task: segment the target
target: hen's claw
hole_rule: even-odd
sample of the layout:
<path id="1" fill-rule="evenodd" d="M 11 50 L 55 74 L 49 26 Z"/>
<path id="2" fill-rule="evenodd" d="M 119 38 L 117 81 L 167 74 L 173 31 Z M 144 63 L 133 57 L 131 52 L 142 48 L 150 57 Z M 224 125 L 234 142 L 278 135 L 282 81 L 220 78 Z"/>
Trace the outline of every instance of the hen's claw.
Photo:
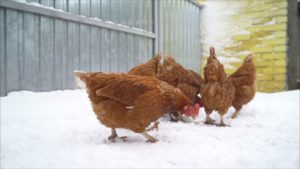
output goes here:
<path id="1" fill-rule="evenodd" d="M 210 125 L 214 125 L 215 124 L 215 120 L 214 120 L 209 117 L 207 117 L 205 123 L 206 124 Z"/>

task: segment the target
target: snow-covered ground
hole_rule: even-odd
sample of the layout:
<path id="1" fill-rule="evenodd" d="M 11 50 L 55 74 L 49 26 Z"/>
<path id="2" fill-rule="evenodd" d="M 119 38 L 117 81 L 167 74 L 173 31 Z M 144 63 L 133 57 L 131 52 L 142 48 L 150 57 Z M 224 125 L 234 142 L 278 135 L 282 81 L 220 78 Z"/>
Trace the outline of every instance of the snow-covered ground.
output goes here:
<path id="1" fill-rule="evenodd" d="M 228 118 L 233 110 L 228 113 L 226 122 L 232 127 L 220 127 L 204 125 L 202 121 L 204 117 L 203 110 L 200 112 L 199 123 L 168 122 L 166 118 L 162 118 L 158 131 L 149 132 L 161 141 L 153 144 L 145 142 L 145 138 L 141 135 L 124 129 L 117 130 L 118 134 L 129 136 L 127 142 L 119 141 L 113 143 L 106 140 L 110 134 L 110 130 L 98 122 L 90 106 L 86 93 L 82 90 L 64 91 L 44 92 L 36 93 L 24 91 L 11 93 L 7 96 L 1 98 L 1 168 L 113 168 L 133 168 L 137 167 L 174 168 L 253 168 L 299 168 L 299 100 L 300 90 L 270 94 L 258 93 L 253 101 L 244 107 L 240 115 L 235 121 Z M 216 113 L 212 117 L 218 117 Z"/>

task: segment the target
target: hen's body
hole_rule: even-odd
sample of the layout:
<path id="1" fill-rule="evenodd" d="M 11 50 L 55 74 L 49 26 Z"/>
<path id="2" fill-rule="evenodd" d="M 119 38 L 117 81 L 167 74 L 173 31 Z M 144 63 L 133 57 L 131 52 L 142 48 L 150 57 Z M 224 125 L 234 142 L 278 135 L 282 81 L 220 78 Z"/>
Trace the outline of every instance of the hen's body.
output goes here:
<path id="1" fill-rule="evenodd" d="M 256 91 L 256 86 L 255 82 L 256 78 L 256 69 L 254 64 L 252 55 L 248 55 L 245 59 L 243 64 L 236 72 L 229 76 L 229 80 L 231 81 L 235 88 L 235 96 L 232 105 L 236 110 L 237 111 L 233 114 L 232 118 L 235 118 L 238 114 L 243 105 L 248 103 L 249 102 L 254 98 Z"/>
<path id="2" fill-rule="evenodd" d="M 146 133 L 145 129 L 150 123 L 159 119 L 162 115 L 171 111 L 182 112 L 185 105 L 189 105 L 193 106 L 192 102 L 177 89 L 155 78 L 146 76 L 139 76 L 124 74 L 102 73 L 101 72 L 95 73 L 78 73 L 74 74 L 83 81 L 85 82 L 87 90 L 94 112 L 96 113 L 97 117 L 102 124 L 113 129 L 112 135 L 114 135 L 114 128 L 126 128 L 138 133 L 142 133 L 150 142 L 155 142 L 155 139 Z"/>

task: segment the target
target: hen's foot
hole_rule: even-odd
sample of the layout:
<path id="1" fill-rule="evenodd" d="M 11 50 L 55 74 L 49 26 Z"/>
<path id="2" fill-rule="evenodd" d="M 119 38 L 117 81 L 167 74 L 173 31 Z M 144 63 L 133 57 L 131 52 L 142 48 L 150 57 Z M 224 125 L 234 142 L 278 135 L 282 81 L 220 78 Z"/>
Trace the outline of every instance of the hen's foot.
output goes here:
<path id="1" fill-rule="evenodd" d="M 143 136 L 147 138 L 147 142 L 154 143 L 158 141 L 157 139 L 150 135 L 145 131 L 142 133 Z"/>
<path id="2" fill-rule="evenodd" d="M 108 141 L 109 140 L 113 142 L 115 142 L 116 137 L 117 138 L 120 138 L 121 139 L 125 142 L 127 138 L 126 136 L 118 137 L 117 133 L 116 132 L 115 128 L 111 128 L 111 136 L 108 137 Z"/>
<path id="3" fill-rule="evenodd" d="M 125 143 L 127 140 L 127 136 L 118 137 L 117 135 L 115 136 L 109 136 L 108 139 L 109 141 L 113 142 L 117 141 L 115 140 L 118 139 L 118 138 L 123 140 Z"/>
<path id="4" fill-rule="evenodd" d="M 114 142 L 115 142 L 115 138 L 119 137 L 116 135 L 112 135 L 108 137 L 108 140 Z"/>
<path id="5" fill-rule="evenodd" d="M 215 120 L 214 120 L 209 117 L 207 117 L 205 123 L 206 124 L 210 125 L 214 125 L 215 124 Z"/>
<path id="6" fill-rule="evenodd" d="M 219 124 L 216 125 L 219 127 L 230 127 L 230 125 L 228 125 L 221 121 Z"/>

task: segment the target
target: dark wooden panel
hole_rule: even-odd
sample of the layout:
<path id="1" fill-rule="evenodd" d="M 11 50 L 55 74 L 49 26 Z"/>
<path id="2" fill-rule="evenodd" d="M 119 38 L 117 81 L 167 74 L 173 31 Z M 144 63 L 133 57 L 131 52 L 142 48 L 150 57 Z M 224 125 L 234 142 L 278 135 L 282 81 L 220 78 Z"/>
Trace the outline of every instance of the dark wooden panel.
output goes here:
<path id="1" fill-rule="evenodd" d="M 91 71 L 101 71 L 101 64 L 102 60 L 101 53 L 101 31 L 100 29 L 96 27 L 92 27 L 91 30 Z"/>
<path id="2" fill-rule="evenodd" d="M 0 9 L 0 95 L 2 96 L 6 94 L 6 57 L 5 50 L 6 52 L 5 45 L 5 40 L 6 42 L 5 33 L 5 9 L 1 8 Z"/>
<path id="3" fill-rule="evenodd" d="M 40 24 L 39 17 L 35 15 L 26 13 L 24 15 L 24 87 L 23 89 L 36 91 L 40 89 L 40 69 L 39 50 L 39 30 L 40 32 L 39 26 Z"/>
<path id="4" fill-rule="evenodd" d="M 79 59 L 80 70 L 85 71 L 90 71 L 90 65 L 91 51 L 90 52 L 91 43 L 90 45 L 91 39 L 90 41 L 91 35 L 90 26 L 85 25 L 81 24 L 80 27 L 80 42 L 79 46 L 80 50 L 80 61 Z"/>
<path id="5" fill-rule="evenodd" d="M 46 90 L 53 89 L 54 79 L 54 52 L 53 53 L 54 46 L 54 38 L 53 40 L 54 34 L 54 20 L 51 18 L 45 17 L 41 17 L 40 20 L 41 20 L 40 43 L 40 61 L 41 65 L 40 69 L 41 77 L 41 90 Z"/>
<path id="6" fill-rule="evenodd" d="M 6 27 L 10 29 L 6 29 L 6 69 L 7 67 L 6 74 L 6 87 L 7 91 L 19 90 L 20 86 L 19 75 L 19 71 L 18 62 L 19 64 L 18 55 L 18 28 L 17 15 L 17 11 L 15 11 L 7 9 L 6 12 Z"/>

